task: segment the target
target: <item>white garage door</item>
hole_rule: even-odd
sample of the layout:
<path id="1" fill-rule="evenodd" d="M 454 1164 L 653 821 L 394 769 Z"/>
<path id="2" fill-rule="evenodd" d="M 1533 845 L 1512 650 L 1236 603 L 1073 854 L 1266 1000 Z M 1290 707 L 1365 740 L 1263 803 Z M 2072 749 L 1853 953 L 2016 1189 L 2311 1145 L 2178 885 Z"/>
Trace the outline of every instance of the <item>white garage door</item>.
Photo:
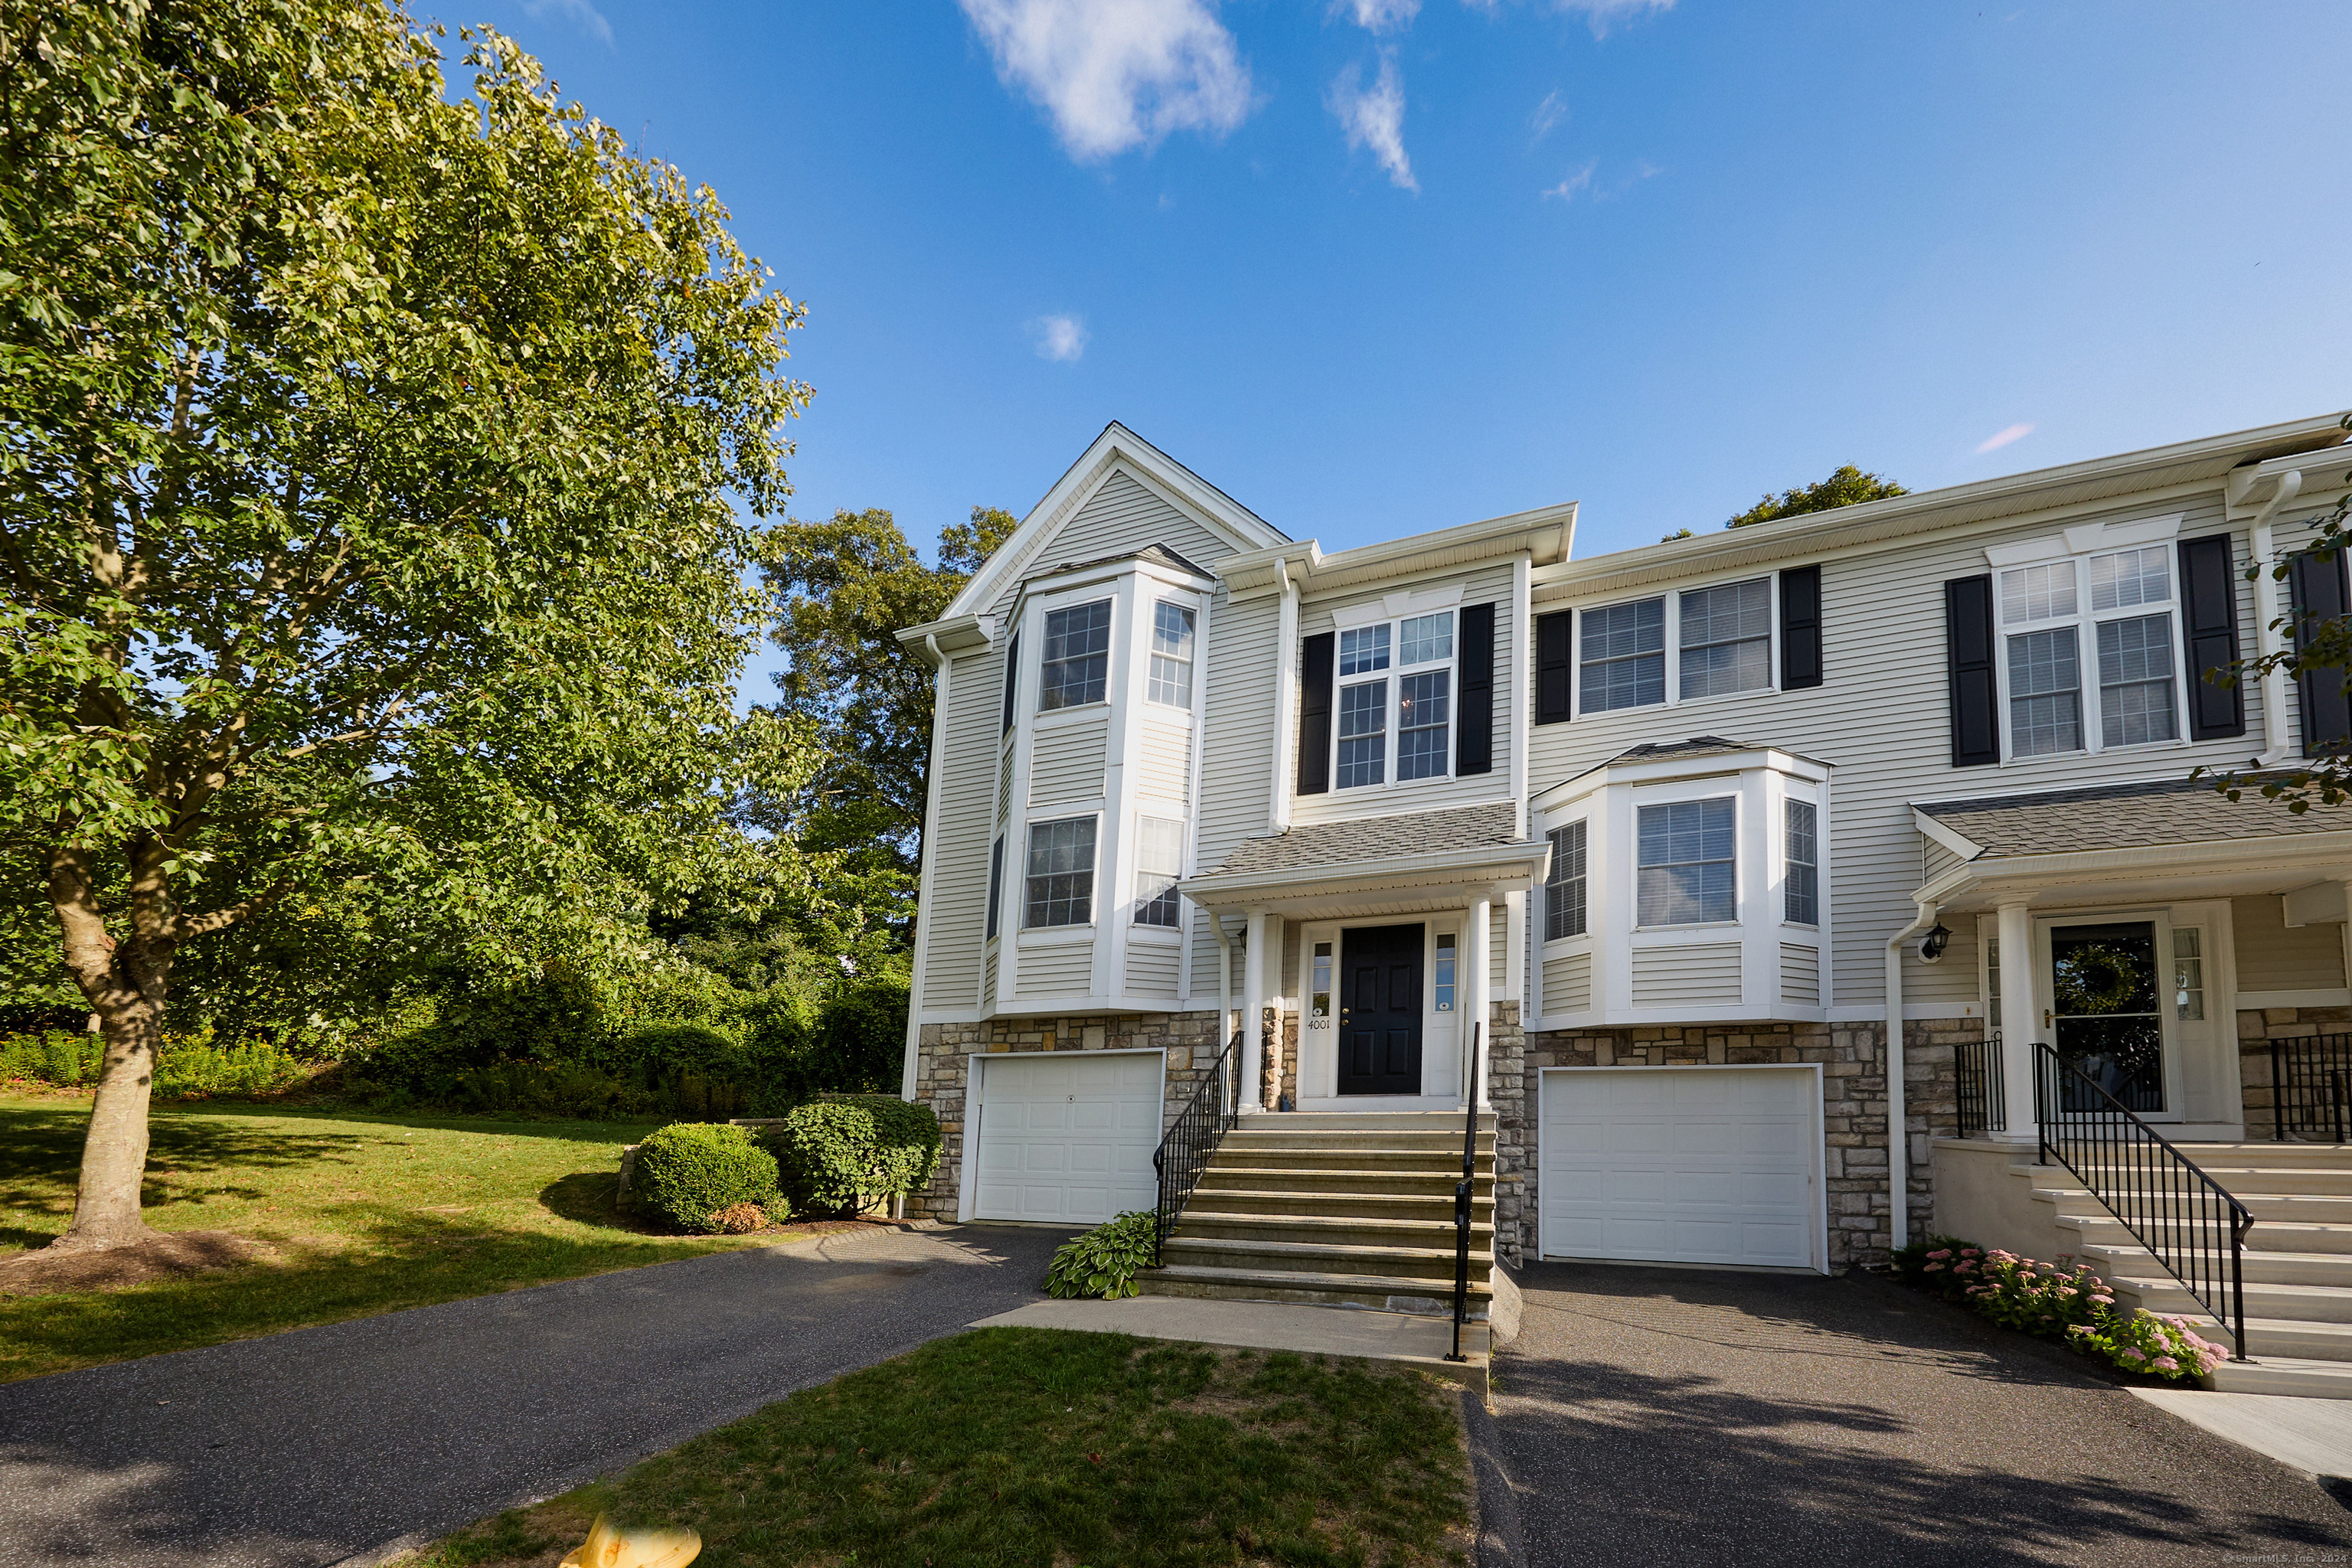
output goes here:
<path id="1" fill-rule="evenodd" d="M 1152 1207 L 1158 1193 L 1152 1157 L 1160 1139 L 1162 1057 L 1156 1052 L 1129 1054 L 1075 1053 L 989 1058 L 983 1061 L 975 1215 L 980 1218 L 1098 1224 L 1123 1211 Z"/>
<path id="2" fill-rule="evenodd" d="M 1822 1203 L 1816 1176 L 1820 1083 L 1811 1068 L 1675 1068 L 1655 1069 L 1569 1069 L 1543 1074 L 1538 1151 L 1541 1248 L 1548 1257 L 1818 1268 L 1814 1241 Z"/>

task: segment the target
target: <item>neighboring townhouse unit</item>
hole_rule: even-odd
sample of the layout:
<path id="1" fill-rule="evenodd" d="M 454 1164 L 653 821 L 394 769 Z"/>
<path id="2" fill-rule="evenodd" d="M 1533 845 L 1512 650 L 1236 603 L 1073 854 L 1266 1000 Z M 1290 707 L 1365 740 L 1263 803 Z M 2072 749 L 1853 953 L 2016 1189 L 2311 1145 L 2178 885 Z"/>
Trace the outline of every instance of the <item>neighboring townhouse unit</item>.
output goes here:
<path id="1" fill-rule="evenodd" d="M 2034 1137 L 2031 1050 L 2042 1040 L 2181 1140 L 2268 1138 L 2272 1041 L 2347 1028 L 2345 885 L 2352 876 L 2352 812 L 2223 800 L 2190 771 L 2291 763 L 2352 725 L 2333 683 L 2219 686 L 2204 671 L 2273 646 L 2287 599 L 2314 615 L 2345 608 L 2344 563 L 2302 559 L 2289 586 L 2246 572 L 2293 552 L 2352 483 L 2352 452 L 2333 416 L 1575 560 L 1573 503 L 1335 552 L 1291 540 L 1117 424 L 1089 447 L 936 623 L 899 634 L 937 668 L 938 700 L 905 1091 L 939 1110 L 947 1152 L 919 1209 L 940 1217 L 1095 1222 L 1154 1202 L 1153 1151 L 1229 1040 L 1240 1037 L 1244 1139 L 1258 1174 L 1196 1195 L 1170 1260 L 1197 1289 L 1259 1292 L 1286 1266 L 1327 1299 L 1378 1298 L 1331 1281 L 1434 1278 L 1404 1264 L 1451 1245 L 1451 1224 L 1363 1157 L 1445 1126 L 1459 1148 L 1465 1073 L 1485 1111 L 1479 1234 L 1506 1262 L 1547 1256 L 1830 1268 L 1874 1258 L 1932 1223 L 1938 1179 L 2001 1187 L 1968 1161 Z"/>

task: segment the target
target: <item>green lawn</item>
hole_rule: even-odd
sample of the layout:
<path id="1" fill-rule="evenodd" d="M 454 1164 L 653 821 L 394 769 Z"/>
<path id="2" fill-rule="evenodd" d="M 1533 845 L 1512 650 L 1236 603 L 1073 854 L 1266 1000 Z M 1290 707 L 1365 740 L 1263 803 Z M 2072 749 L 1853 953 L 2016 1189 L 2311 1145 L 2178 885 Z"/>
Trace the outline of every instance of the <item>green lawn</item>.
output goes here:
<path id="1" fill-rule="evenodd" d="M 262 1264 L 118 1289 L 0 1299 L 0 1382 L 772 1241 L 764 1237 L 687 1237 L 650 1234 L 613 1203 L 619 1150 L 659 1123 L 502 1122 L 459 1117 L 393 1116 L 209 1101 L 156 1107 L 144 1198 L 149 1222 L 160 1230 L 222 1229 L 271 1243 L 277 1256 Z M 68 1223 L 88 1100 L 0 1098 L 0 1258 L 43 1244 Z"/>
<path id="2" fill-rule="evenodd" d="M 599 1484 L 476 1525 L 402 1563 L 404 1568 L 540 1568 L 583 1540 L 593 1515 L 699 1530 L 706 1544 L 696 1567 L 1022 1564 L 1036 1568 L 1183 1567 L 1265 1563 L 1408 1568 L 1467 1561 L 1469 1476 L 1454 1389 L 1405 1370 L 1058 1331 L 997 1329 L 967 1332 L 790 1397 Z"/>

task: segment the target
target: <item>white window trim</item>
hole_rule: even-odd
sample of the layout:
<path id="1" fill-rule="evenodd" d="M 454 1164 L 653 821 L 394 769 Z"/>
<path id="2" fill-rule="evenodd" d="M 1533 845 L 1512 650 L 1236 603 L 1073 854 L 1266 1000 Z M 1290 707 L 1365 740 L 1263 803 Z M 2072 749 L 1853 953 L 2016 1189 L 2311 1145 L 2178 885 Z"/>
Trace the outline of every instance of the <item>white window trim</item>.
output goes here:
<path id="1" fill-rule="evenodd" d="M 1751 570 L 1679 586 L 1654 594 L 1591 600 L 1569 605 L 1576 613 L 1570 626 L 1570 718 L 1597 718 L 1658 708 L 1696 707 L 1720 702 L 1753 700 L 1780 693 L 1781 643 L 1781 584 L 1779 571 L 1767 571 L 1759 575 L 1768 584 L 1769 599 L 1766 685 L 1746 690 L 1687 698 L 1681 696 L 1681 600 L 1684 595 L 1756 580 L 1759 574 Z M 1664 700 L 1661 702 L 1607 709 L 1587 709 L 1583 702 L 1582 616 L 1588 612 L 1642 603 L 1652 598 L 1664 601 Z"/>
<path id="2" fill-rule="evenodd" d="M 1121 594 L 1118 582 L 1090 583 L 1082 587 L 1038 598 L 1034 604 L 1034 637 L 1033 649 L 1027 649 L 1024 675 L 1029 678 L 1030 694 L 1026 704 L 1032 722 L 1049 724 L 1067 721 L 1063 715 L 1092 715 L 1109 709 L 1118 661 L 1115 657 L 1121 630 Z M 1106 666 L 1105 696 L 1097 701 L 1049 709 L 1043 706 L 1045 685 L 1043 676 L 1046 639 L 1046 617 L 1054 613 L 1083 607 L 1099 602 L 1110 606 L 1105 649 Z"/>
<path id="3" fill-rule="evenodd" d="M 1103 923 L 1105 837 L 1106 813 L 1098 804 L 1093 807 L 1034 807 L 1023 825 L 1020 838 L 1020 875 L 1014 889 L 1017 920 L 1013 922 L 1022 946 L 1061 941 L 1091 940 L 1097 927 Z M 1026 921 L 1030 837 L 1036 826 L 1088 818 L 1094 821 L 1096 837 L 1090 903 L 1090 921 L 1068 925 L 1031 926 Z"/>
<path id="4" fill-rule="evenodd" d="M 2002 768 L 2109 753 L 2147 752 L 2182 749 L 2191 744 L 2179 553 L 2168 546 L 2172 533 L 2121 538 L 2114 529 L 2093 538 L 2089 549 L 2024 556 L 1993 564 L 1991 593 L 1995 621 L 1994 659 Z M 2105 746 L 2098 665 L 2097 627 L 2103 622 L 2146 618 L 2159 614 L 2168 617 L 2170 630 L 2175 738 Z M 2075 630 L 2079 719 L 2083 745 L 2075 749 L 2020 755 L 2012 735 L 2009 641 L 2012 636 L 2063 628 Z M 2166 543 L 2168 597 L 2159 605 L 2141 604 L 2124 609 L 2096 612 L 2090 608 L 2089 563 L 2094 557 Z M 2072 562 L 2075 571 L 2076 613 L 2011 624 L 2005 613 L 2002 576 L 2009 571 Z M 2133 532 L 2142 535 L 2157 525 L 2144 525 Z M 2160 524 L 2177 525 L 2177 520 L 2159 520 Z"/>
<path id="5" fill-rule="evenodd" d="M 1632 837 L 1628 848 L 1633 878 L 1628 893 L 1630 929 L 1636 933 L 1652 934 L 1730 930 L 1744 927 L 1754 889 L 1748 885 L 1749 879 L 1742 873 L 1743 851 L 1750 827 L 1744 790 L 1736 781 L 1727 789 L 1724 779 L 1701 780 L 1671 791 L 1636 794 L 1633 801 L 1629 826 Z M 1640 818 L 1644 808 L 1718 799 L 1731 801 L 1734 808 L 1733 846 L 1734 891 L 1733 914 L 1728 920 L 1648 924 L 1640 921 L 1641 876 L 1643 867 L 1640 858 Z"/>
<path id="6" fill-rule="evenodd" d="M 1532 893 L 1536 900 L 1537 929 L 1544 933 L 1539 942 L 1543 956 L 1549 957 L 1578 951 L 1591 945 L 1595 929 L 1595 888 L 1599 879 L 1596 865 L 1593 816 L 1581 813 L 1576 816 L 1544 824 L 1540 836 L 1549 843 L 1552 835 L 1581 823 L 1586 826 L 1585 871 L 1582 880 L 1585 886 L 1585 929 L 1581 932 L 1558 938 L 1549 937 L 1549 881 L 1538 882 Z"/>
<path id="7" fill-rule="evenodd" d="M 1156 718 L 1181 713 L 1189 724 L 1194 704 L 1192 693 L 1203 679 L 1201 657 L 1202 649 L 1202 610 L 1197 592 L 1168 593 L 1165 584 L 1148 578 L 1143 580 L 1152 590 L 1146 600 L 1151 608 L 1149 617 L 1139 616 L 1143 645 L 1138 654 L 1144 666 L 1144 700 Z M 1156 658 L 1157 612 L 1162 604 L 1186 611 L 1192 616 L 1191 658 L 1185 661 L 1188 667 L 1187 699 L 1180 705 L 1150 696 L 1151 661 Z"/>
<path id="8" fill-rule="evenodd" d="M 1360 616 L 1351 624 L 1340 623 L 1335 615 L 1332 701 L 1328 756 L 1332 794 L 1360 797 L 1400 787 L 1410 788 L 1443 784 L 1454 778 L 1461 714 L 1459 664 L 1462 649 L 1459 604 L 1413 604 L 1402 615 Z M 1448 710 L 1444 767 L 1441 772 L 1402 781 L 1397 777 L 1401 733 L 1401 678 L 1442 671 L 1448 673 Z M 1345 785 L 1339 784 L 1340 710 L 1343 691 L 1376 681 L 1383 683 L 1383 778 L 1377 784 Z M 1365 629 L 1384 624 L 1389 627 L 1391 662 L 1386 668 L 1352 677 L 1339 674 L 1339 638 L 1346 631 Z M 1408 665 L 1402 662 L 1402 621 L 1437 613 L 1449 613 L 1452 624 L 1449 658 Z M 1458 588 L 1450 596 L 1458 601 Z"/>
<path id="9" fill-rule="evenodd" d="M 1771 860 L 1779 915 L 1774 923 L 1783 931 L 1818 935 L 1825 930 L 1829 888 L 1826 814 L 1817 790 L 1791 780 L 1783 786 L 1780 802 L 1780 832 L 1772 848 Z M 1787 807 L 1791 803 L 1807 805 L 1814 812 L 1814 901 L 1816 920 L 1811 922 L 1791 921 L 1786 917 L 1789 866 L 1787 837 Z"/>

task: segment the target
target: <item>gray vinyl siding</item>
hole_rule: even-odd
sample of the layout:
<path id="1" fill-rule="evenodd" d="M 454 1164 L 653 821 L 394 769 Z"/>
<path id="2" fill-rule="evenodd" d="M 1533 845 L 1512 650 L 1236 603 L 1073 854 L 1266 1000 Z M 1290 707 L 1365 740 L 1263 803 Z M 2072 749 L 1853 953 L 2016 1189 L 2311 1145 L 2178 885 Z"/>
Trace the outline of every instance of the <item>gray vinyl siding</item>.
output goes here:
<path id="1" fill-rule="evenodd" d="M 1212 569 L 1234 549 L 1220 536 L 1122 469 L 1115 468 L 1088 499 L 1040 545 L 1028 563 L 1024 576 L 1062 564 L 1073 564 L 1133 552 L 1153 543 L 1163 544 L 1196 564 Z M 1018 591 L 1019 576 L 1008 581 L 991 611 L 1002 615 Z"/>
<path id="2" fill-rule="evenodd" d="M 1087 995 L 1090 988 L 1094 942 L 1087 941 L 1022 949 L 1018 955 L 1018 996 L 1024 1001 Z"/>
<path id="3" fill-rule="evenodd" d="M 1269 833 L 1270 773 L 1275 752 L 1274 693 L 1279 610 L 1278 599 L 1266 595 L 1237 604 L 1221 603 L 1212 610 L 1205 658 L 1196 665 L 1196 676 L 1208 682 L 1197 819 L 1197 865 L 1204 870 L 1216 867 L 1247 837 Z M 1218 947 L 1205 922 L 1194 947 L 1193 995 L 1216 995 Z M 1237 989 L 1242 980 L 1239 952 L 1235 952 L 1233 982 Z"/>
<path id="4" fill-rule="evenodd" d="M 938 721 L 946 727 L 936 820 L 929 826 L 925 851 L 933 860 L 929 906 L 920 912 L 925 947 L 924 1007 L 968 1008 L 975 1005 L 979 988 L 994 781 L 1003 657 L 992 650 L 951 660 Z"/>
<path id="5" fill-rule="evenodd" d="M 1048 728 L 1041 727 L 1033 735 L 1028 803 L 1033 817 L 1039 809 L 1097 800 L 1104 795 L 1108 714 L 1091 714 L 1084 721 Z"/>
<path id="6" fill-rule="evenodd" d="M 1389 593 L 1442 590 L 1459 584 L 1463 589 L 1462 606 L 1492 603 L 1495 608 L 1493 768 L 1486 773 L 1422 780 L 1351 789 L 1334 788 L 1323 794 L 1294 796 L 1293 817 L 1302 824 L 1433 809 L 1509 798 L 1511 731 L 1508 708 L 1513 669 L 1521 652 L 1513 616 L 1513 566 L 1507 563 L 1457 574 L 1386 584 L 1380 589 L 1308 601 L 1300 605 L 1300 638 L 1334 630 L 1333 612 L 1340 608 L 1379 601 Z M 1450 745 L 1459 743 L 1458 663 Z M 1389 722 L 1394 724 L 1394 689 L 1391 689 Z M 1296 731 L 1296 709 L 1284 719 Z"/>
<path id="7" fill-rule="evenodd" d="M 2047 536 L 2087 521 L 2125 521 L 2183 512 L 2180 538 L 2223 531 L 2219 488 L 2207 496 L 2048 518 L 1996 531 L 1921 539 L 1821 558 L 1824 684 L 1801 691 L 1738 694 L 1578 717 L 1571 722 L 1531 727 L 1529 790 L 1538 793 L 1636 745 L 1711 735 L 1790 750 L 1832 765 L 1829 877 L 1835 994 L 1830 1005 L 1851 1007 L 1884 1002 L 1884 945 L 1915 913 L 1909 897 L 1926 868 L 1907 803 L 2140 779 L 2178 778 L 2197 765 L 2237 763 L 2262 747 L 2259 704 L 2248 700 L 2248 735 L 2198 744 L 1957 769 L 1949 764 L 1943 583 L 1985 574 L 1988 545 Z M 1913 951 L 1906 956 L 1906 1004 L 1950 994 L 1954 964 L 1921 965 Z M 1618 602 L 1666 591 L 1653 587 L 1600 597 L 1537 601 L 1534 614 Z M 2239 583 L 2241 642 L 2251 652 L 2256 626 L 2251 584 Z M 1761 574 L 1749 570 L 1672 584 L 1697 588 Z M 1623 892 L 1595 887 L 1595 902 Z"/>
<path id="8" fill-rule="evenodd" d="M 1907 942 L 1904 990 L 1906 1010 L 1930 1005 L 1954 1009 L 1959 1005 L 1980 1003 L 1979 953 L 1975 915 L 1953 915 L 1943 921 L 1952 933 L 1941 960 L 1932 965 L 1916 961 L 1916 938 Z M 1879 976 L 1884 976 L 1884 938 L 1871 959 Z M 1838 981 L 1843 991 L 1848 977 L 1841 974 Z"/>
<path id="9" fill-rule="evenodd" d="M 2294 928 L 2284 926 L 2282 899 L 2274 894 L 2235 898 L 2231 902 L 2238 988 L 2242 991 L 2278 991 L 2331 989 L 2345 986 L 2342 927 L 2339 922 L 2317 923 Z"/>
<path id="10" fill-rule="evenodd" d="M 1785 1004 L 1817 1005 L 1819 1000 L 1818 949 L 1809 945 L 1783 943 L 1780 949 L 1780 997 Z"/>
<path id="11" fill-rule="evenodd" d="M 1734 942 L 1716 944 L 1682 944 L 1633 950 L 1632 956 L 1632 1005 L 1649 1008 L 1738 1004 L 1741 999 L 1741 946 Z"/>
<path id="12" fill-rule="evenodd" d="M 1192 726 L 1147 718 L 1142 726 L 1138 792 L 1140 795 L 1183 802 L 1189 798 Z"/>
<path id="13" fill-rule="evenodd" d="M 1590 952 L 1569 953 L 1542 962 L 1542 995 L 1545 1011 L 1555 1014 L 1580 1012 L 1591 1007 L 1592 959 Z"/>
<path id="14" fill-rule="evenodd" d="M 1174 1000 L 1177 990 L 1181 949 L 1172 943 L 1140 942 L 1130 937 L 1126 956 L 1126 992 L 1132 995 Z"/>

